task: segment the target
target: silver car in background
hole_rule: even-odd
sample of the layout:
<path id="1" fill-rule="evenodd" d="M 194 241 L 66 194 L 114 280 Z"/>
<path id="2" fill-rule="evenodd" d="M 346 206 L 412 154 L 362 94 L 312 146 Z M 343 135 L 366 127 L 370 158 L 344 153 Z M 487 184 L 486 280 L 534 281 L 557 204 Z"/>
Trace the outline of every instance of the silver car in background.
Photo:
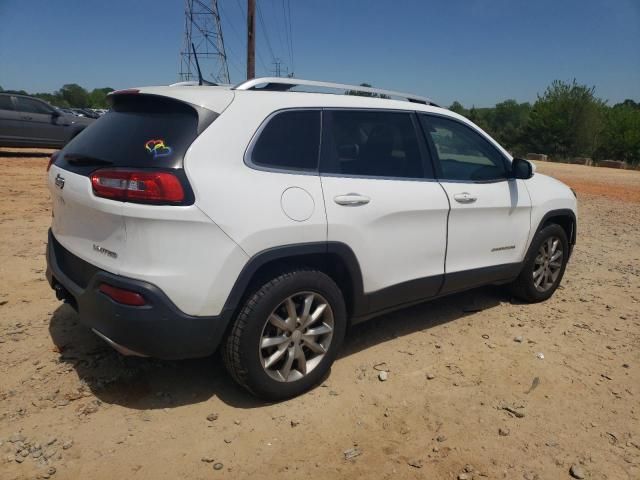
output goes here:
<path id="1" fill-rule="evenodd" d="M 0 147 L 31 147 L 60 148 L 95 120 L 91 118 L 86 118 L 70 115 L 40 99 L 23 95 L 7 93 L 0 93 Z"/>

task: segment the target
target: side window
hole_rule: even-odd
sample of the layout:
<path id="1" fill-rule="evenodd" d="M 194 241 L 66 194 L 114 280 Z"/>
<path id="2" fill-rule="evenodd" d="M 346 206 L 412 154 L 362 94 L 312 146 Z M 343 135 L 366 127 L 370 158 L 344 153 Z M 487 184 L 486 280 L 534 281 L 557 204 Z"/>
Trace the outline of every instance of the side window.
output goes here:
<path id="1" fill-rule="evenodd" d="M 323 126 L 323 149 L 321 165 L 321 173 L 361 176 L 385 177 L 415 179 L 425 177 L 425 164 L 412 118 L 412 114 L 407 112 L 352 110 L 325 110 L 325 122 Z M 429 171 L 426 175 L 430 177 L 433 172 Z"/>
<path id="2" fill-rule="evenodd" d="M 42 103 L 38 101 L 31 99 L 20 97 L 16 97 L 16 110 L 23 112 L 43 114 L 51 114 L 52 110 Z"/>
<path id="3" fill-rule="evenodd" d="M 317 171 L 320 139 L 320 110 L 293 110 L 278 113 L 270 119 L 261 132 L 251 151 L 251 162 L 257 166 L 286 169 L 313 171 Z"/>
<path id="4" fill-rule="evenodd" d="M 507 177 L 506 161 L 499 151 L 478 133 L 469 127 L 457 121 L 435 116 L 420 115 L 423 127 L 430 137 L 435 147 L 442 173 L 442 178 L 446 180 L 475 181 L 487 181 L 503 179 Z"/>
<path id="5" fill-rule="evenodd" d="M 0 110 L 14 110 L 12 100 L 11 102 L 11 97 L 7 95 L 0 95 Z"/>

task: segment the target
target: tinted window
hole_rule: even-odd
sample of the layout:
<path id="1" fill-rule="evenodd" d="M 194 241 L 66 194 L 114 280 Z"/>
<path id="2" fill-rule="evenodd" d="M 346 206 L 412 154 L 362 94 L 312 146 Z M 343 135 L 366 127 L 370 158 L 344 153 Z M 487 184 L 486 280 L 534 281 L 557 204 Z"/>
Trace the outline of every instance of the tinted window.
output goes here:
<path id="1" fill-rule="evenodd" d="M 48 107 L 44 104 L 36 100 L 25 98 L 20 97 L 16 97 L 16 110 L 24 112 L 44 114 L 52 114 L 53 109 Z"/>
<path id="2" fill-rule="evenodd" d="M 417 136 L 410 113 L 357 110 L 337 110 L 325 112 L 326 121 L 324 130 L 322 172 L 326 173 L 363 176 L 409 178 L 423 178 L 425 174 Z"/>
<path id="3" fill-rule="evenodd" d="M 7 110 L 13 110 L 13 105 L 11 101 L 11 97 L 6 95 L 0 95 L 0 109 Z"/>
<path id="4" fill-rule="evenodd" d="M 56 162 L 65 168 L 74 169 L 94 169 L 99 166 L 166 168 L 181 168 L 185 152 L 198 135 L 198 114 L 194 108 L 182 102 L 166 98 L 142 95 L 120 95 L 115 97 L 112 109 L 95 121 L 68 143 Z"/>
<path id="5" fill-rule="evenodd" d="M 433 141 L 440 163 L 443 179 L 469 181 L 486 181 L 506 178 L 507 174 L 505 159 L 498 150 L 479 134 L 467 126 L 459 122 L 441 117 L 421 115 L 421 119 L 424 128 Z"/>
<path id="6" fill-rule="evenodd" d="M 294 111 L 281 112 L 272 117 L 261 131 L 257 140 L 252 149 L 251 160 L 253 164 L 266 167 L 317 171 L 320 137 L 320 111 Z"/>

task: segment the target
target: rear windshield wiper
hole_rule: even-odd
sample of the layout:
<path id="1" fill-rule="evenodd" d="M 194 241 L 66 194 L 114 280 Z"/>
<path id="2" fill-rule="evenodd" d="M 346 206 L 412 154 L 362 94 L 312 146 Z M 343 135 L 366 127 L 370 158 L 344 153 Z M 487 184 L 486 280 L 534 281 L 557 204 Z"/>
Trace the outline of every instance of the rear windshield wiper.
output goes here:
<path id="1" fill-rule="evenodd" d="M 69 153 L 64 155 L 64 159 L 70 164 L 77 166 L 89 166 L 112 165 L 113 162 L 105 160 L 95 157 L 87 155 L 79 154 Z"/>

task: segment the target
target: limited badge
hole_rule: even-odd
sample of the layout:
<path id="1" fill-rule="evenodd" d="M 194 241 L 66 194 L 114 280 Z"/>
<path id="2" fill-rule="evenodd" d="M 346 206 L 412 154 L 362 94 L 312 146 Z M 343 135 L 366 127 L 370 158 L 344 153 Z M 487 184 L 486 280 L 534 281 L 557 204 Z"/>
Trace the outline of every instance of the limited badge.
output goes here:
<path id="1" fill-rule="evenodd" d="M 172 148 L 166 145 L 164 139 L 154 139 L 148 140 L 145 144 L 145 148 L 147 153 L 151 154 L 155 158 L 169 156 L 172 152 Z"/>

